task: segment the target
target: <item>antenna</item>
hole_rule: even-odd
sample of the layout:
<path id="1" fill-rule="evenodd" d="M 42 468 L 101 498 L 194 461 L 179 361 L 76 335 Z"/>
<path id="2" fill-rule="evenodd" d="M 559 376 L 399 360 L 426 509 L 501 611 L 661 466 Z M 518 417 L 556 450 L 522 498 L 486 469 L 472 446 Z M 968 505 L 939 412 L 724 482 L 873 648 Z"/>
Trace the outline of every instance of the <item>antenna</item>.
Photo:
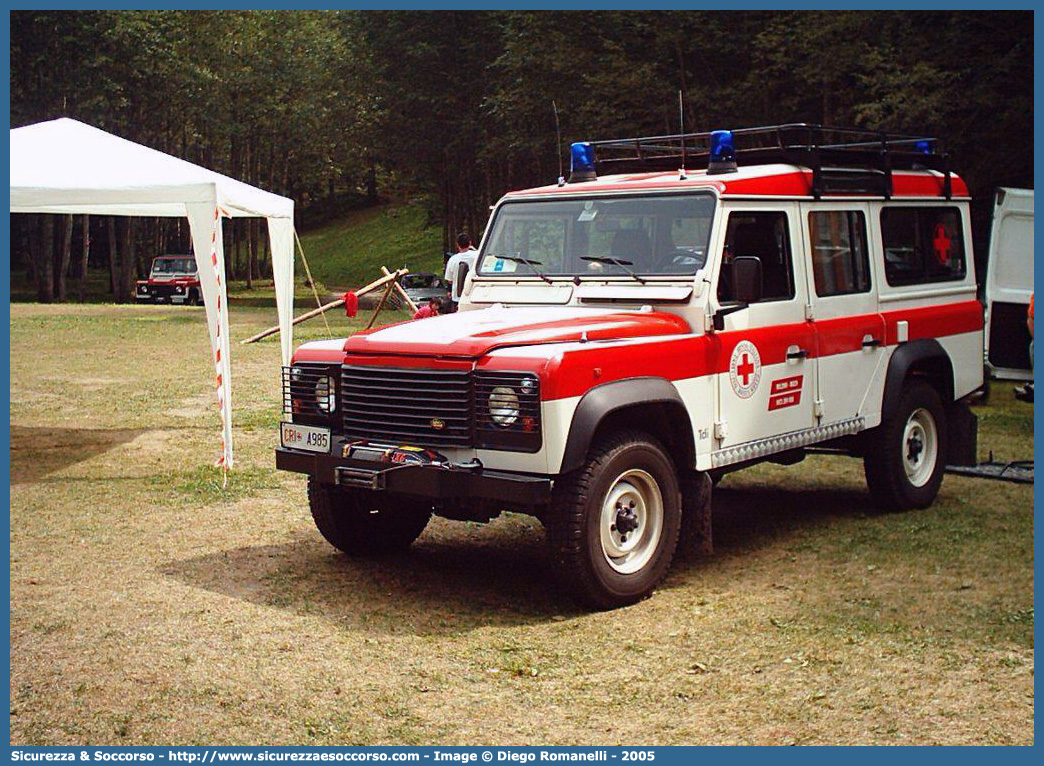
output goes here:
<path id="1" fill-rule="evenodd" d="M 681 144 L 681 159 L 680 180 L 686 180 L 687 176 L 686 171 L 686 147 L 685 136 L 684 113 L 684 103 L 682 90 L 678 90 L 678 98 L 680 122 Z"/>
<path id="2" fill-rule="evenodd" d="M 560 129 L 559 116 L 556 103 L 552 99 L 552 104 L 555 117 L 556 133 L 556 154 L 558 161 L 559 171 L 558 182 L 558 186 L 564 186 L 565 182 L 561 149 L 561 134 Z"/>

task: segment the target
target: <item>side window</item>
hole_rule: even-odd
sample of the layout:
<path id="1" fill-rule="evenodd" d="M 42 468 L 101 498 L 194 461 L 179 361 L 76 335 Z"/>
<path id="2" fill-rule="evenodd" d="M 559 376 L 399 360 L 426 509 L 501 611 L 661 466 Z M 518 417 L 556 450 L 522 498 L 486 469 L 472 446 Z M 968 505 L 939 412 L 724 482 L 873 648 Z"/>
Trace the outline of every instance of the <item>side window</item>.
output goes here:
<path id="1" fill-rule="evenodd" d="M 860 211 L 822 211 L 809 213 L 809 224 L 812 264 L 816 293 L 819 297 L 868 292 L 871 287 L 865 217 Z"/>
<path id="2" fill-rule="evenodd" d="M 966 274 L 962 224 L 960 212 L 957 208 L 943 207 L 885 207 L 881 213 L 881 225 L 885 259 L 886 277 L 889 285 L 896 286 L 962 279 Z"/>
<path id="3" fill-rule="evenodd" d="M 722 303 L 736 300 L 732 278 L 732 258 L 739 256 L 756 256 L 761 260 L 763 280 L 762 301 L 785 300 L 795 297 L 793 272 L 786 214 L 781 212 L 734 212 L 729 215 L 725 245 L 718 285 L 718 298 Z"/>

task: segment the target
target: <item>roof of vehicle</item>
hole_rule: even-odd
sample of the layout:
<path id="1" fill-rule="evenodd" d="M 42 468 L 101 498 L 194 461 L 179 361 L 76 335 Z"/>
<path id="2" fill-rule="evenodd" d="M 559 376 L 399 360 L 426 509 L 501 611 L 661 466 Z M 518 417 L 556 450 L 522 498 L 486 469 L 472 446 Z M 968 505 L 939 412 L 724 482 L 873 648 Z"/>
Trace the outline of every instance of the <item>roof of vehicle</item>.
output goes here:
<path id="1" fill-rule="evenodd" d="M 711 189 L 724 196 L 812 197 L 813 170 L 802 166 L 775 163 L 762 165 L 740 166 L 735 172 L 709 175 L 706 170 L 687 170 L 683 180 L 679 170 L 633 173 L 600 176 L 595 180 L 577 183 L 557 184 L 509 192 L 507 198 L 526 198 L 536 196 L 601 194 L 632 191 L 674 191 Z M 944 198 L 944 173 L 930 170 L 892 170 L 892 196 L 903 198 Z M 969 195 L 966 183 L 956 174 L 951 173 L 952 197 L 966 199 Z M 829 198 L 879 196 L 862 193 L 847 194 L 825 194 Z"/>

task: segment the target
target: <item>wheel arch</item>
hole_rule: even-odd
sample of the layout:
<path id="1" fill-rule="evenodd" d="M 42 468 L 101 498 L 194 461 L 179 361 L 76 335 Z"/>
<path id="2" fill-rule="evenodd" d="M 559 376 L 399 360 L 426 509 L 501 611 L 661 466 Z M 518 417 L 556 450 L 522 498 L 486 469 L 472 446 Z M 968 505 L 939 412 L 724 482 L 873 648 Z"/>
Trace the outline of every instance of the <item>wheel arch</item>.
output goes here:
<path id="1" fill-rule="evenodd" d="M 954 374 L 952 361 L 942 345 L 934 338 L 911 341 L 900 345 L 893 354 L 890 360 L 886 376 L 882 409 L 882 419 L 886 419 L 896 411 L 902 394 L 904 383 L 909 376 L 916 376 L 925 379 L 935 387 L 946 407 L 954 402 Z"/>
<path id="2" fill-rule="evenodd" d="M 655 377 L 641 377 L 606 383 L 591 389 L 581 398 L 573 415 L 560 468 L 562 474 L 578 469 L 582 465 L 599 430 L 613 426 L 638 429 L 649 433 L 662 441 L 676 463 L 681 467 L 692 467 L 695 463 L 695 443 L 688 411 L 676 387 L 667 379 Z"/>

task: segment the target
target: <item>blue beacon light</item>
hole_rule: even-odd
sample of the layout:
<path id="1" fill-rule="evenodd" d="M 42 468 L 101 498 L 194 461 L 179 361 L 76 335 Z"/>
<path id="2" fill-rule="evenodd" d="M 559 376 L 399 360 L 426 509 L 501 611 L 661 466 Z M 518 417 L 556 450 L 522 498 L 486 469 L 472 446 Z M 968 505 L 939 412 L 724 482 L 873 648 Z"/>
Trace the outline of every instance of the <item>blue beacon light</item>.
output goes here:
<path id="1" fill-rule="evenodd" d="M 569 183 L 575 183 L 596 180 L 597 176 L 595 168 L 595 149 L 589 142 L 573 142 L 571 146 L 571 169 Z"/>
<path id="2" fill-rule="evenodd" d="M 714 174 L 728 173 L 738 171 L 732 133 L 730 130 L 717 130 L 710 133 L 710 147 L 707 174 Z"/>
<path id="3" fill-rule="evenodd" d="M 934 140 L 930 139 L 916 141 L 915 147 L 916 145 L 916 150 L 924 154 L 932 154 L 934 151 Z"/>

